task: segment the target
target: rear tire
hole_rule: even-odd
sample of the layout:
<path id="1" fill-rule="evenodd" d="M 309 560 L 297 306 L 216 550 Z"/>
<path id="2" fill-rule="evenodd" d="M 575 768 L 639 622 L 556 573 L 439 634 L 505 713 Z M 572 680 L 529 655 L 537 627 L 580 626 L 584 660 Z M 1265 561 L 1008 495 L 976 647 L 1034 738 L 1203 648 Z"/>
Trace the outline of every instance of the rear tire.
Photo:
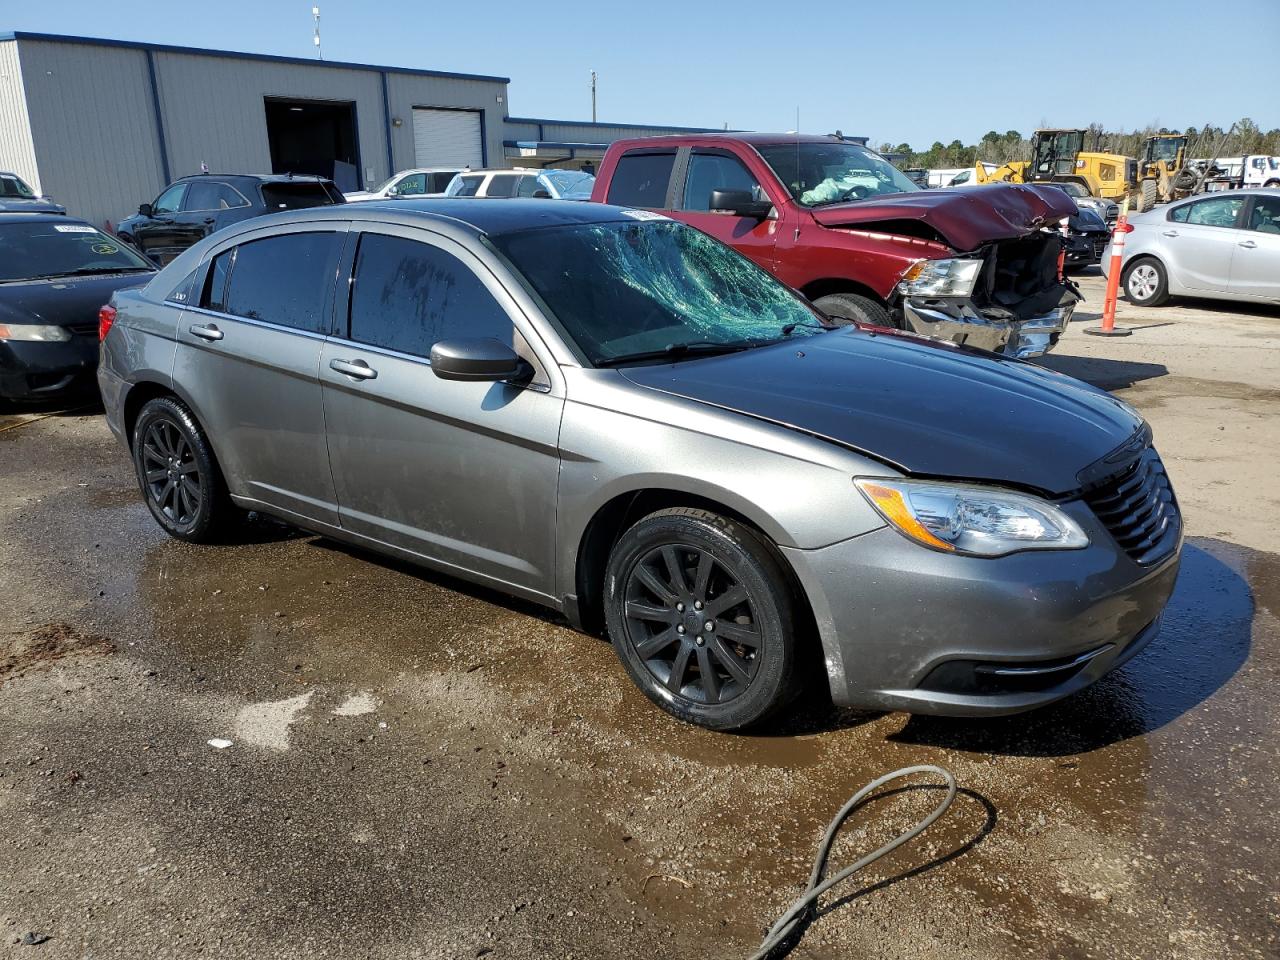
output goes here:
<path id="1" fill-rule="evenodd" d="M 814 301 L 813 306 L 838 325 L 848 325 L 854 322 L 887 327 L 894 326 L 888 310 L 883 304 L 866 296 L 850 293 L 838 293 L 824 296 Z"/>
<path id="2" fill-rule="evenodd" d="M 714 730 L 736 730 L 763 722 L 793 700 L 800 686 L 795 606 L 791 580 L 771 546 L 759 533 L 739 522 L 696 508 L 672 508 L 651 513 L 625 531 L 611 550 L 606 569 L 604 606 L 610 640 L 630 678 L 653 702 L 677 718 Z"/>
<path id="3" fill-rule="evenodd" d="M 1149 257 L 1143 257 L 1130 262 L 1123 271 L 1121 281 L 1126 297 L 1135 305 L 1153 307 L 1161 305 L 1169 299 L 1167 275 L 1165 268 L 1159 261 Z"/>
<path id="4" fill-rule="evenodd" d="M 224 540 L 241 514 L 231 501 L 215 458 L 205 435 L 187 407 L 174 397 L 163 396 L 148 400 L 140 410 L 132 434 L 131 445 L 136 475 L 146 503 L 156 521 L 171 536 L 192 543 L 212 543 Z"/>

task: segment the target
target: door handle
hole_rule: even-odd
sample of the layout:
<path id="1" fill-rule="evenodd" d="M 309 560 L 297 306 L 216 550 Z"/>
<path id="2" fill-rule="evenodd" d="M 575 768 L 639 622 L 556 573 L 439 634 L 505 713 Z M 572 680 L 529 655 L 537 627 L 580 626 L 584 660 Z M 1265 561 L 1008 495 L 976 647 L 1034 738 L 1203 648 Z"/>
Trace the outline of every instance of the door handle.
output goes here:
<path id="1" fill-rule="evenodd" d="M 189 332 L 195 336 L 210 342 L 222 340 L 224 337 L 224 332 L 219 329 L 215 324 L 194 324 L 189 327 Z"/>
<path id="2" fill-rule="evenodd" d="M 1175 230 L 1171 230 L 1169 231 L 1163 231 L 1162 235 L 1166 237 L 1176 237 L 1180 234 Z"/>
<path id="3" fill-rule="evenodd" d="M 341 359 L 331 359 L 329 365 L 332 370 L 358 380 L 376 379 L 377 371 L 372 368 L 363 360 L 356 360 L 352 361 Z"/>
<path id="4" fill-rule="evenodd" d="M 1254 241 L 1250 240 L 1239 242 L 1239 246 L 1248 249 L 1254 249 L 1257 245 Z"/>

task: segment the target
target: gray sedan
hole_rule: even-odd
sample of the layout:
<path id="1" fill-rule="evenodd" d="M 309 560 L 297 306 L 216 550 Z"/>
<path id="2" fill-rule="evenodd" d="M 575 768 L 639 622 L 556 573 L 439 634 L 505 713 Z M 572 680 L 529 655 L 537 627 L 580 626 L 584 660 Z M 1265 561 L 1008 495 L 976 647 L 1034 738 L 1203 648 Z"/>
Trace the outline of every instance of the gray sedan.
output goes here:
<path id="1" fill-rule="evenodd" d="M 439 200 L 320 207 L 257 219 L 199 242 L 142 289 L 115 295 L 98 374 L 110 425 L 132 455 L 143 497 L 157 522 L 174 537 L 201 543 L 232 536 L 239 512 L 256 509 L 324 536 L 412 561 L 548 606 L 587 630 L 606 630 L 627 673 L 654 702 L 680 718 L 722 730 L 754 724 L 784 708 L 819 674 L 838 705 L 969 715 L 1015 712 L 1070 695 L 1136 654 L 1155 634 L 1177 572 L 1183 532 L 1175 498 L 1146 424 L 1124 403 L 1070 378 L 984 352 L 869 326 L 831 327 L 805 300 L 708 235 L 643 210 L 533 200 L 515 205 Z M 565 671 L 582 668 L 563 650 Z"/>
<path id="2" fill-rule="evenodd" d="M 1202 195 L 1164 206 L 1129 219 L 1132 230 L 1126 235 L 1120 283 L 1130 301 L 1141 306 L 1159 306 L 1175 295 L 1280 304 L 1280 189 L 1263 188 Z M 1111 244 L 1103 252 L 1101 264 L 1105 274 L 1110 269 Z"/>

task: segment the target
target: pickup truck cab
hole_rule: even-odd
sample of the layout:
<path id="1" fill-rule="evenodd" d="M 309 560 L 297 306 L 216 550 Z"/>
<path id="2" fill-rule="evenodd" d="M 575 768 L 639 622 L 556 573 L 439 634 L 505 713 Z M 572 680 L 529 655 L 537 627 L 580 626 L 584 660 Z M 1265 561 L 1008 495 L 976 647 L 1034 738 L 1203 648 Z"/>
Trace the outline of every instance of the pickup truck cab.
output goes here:
<path id="1" fill-rule="evenodd" d="M 876 153 L 840 138 L 788 134 L 710 134 L 615 141 L 606 152 L 591 196 L 594 201 L 655 211 L 696 227 L 731 246 L 797 290 L 834 320 L 891 326 L 1016 357 L 1034 357 L 1052 348 L 1065 328 L 1079 296 L 1059 272 L 1060 221 L 1077 213 L 1075 202 L 1061 191 L 1035 186 L 999 184 L 939 191 L 923 190 Z"/>

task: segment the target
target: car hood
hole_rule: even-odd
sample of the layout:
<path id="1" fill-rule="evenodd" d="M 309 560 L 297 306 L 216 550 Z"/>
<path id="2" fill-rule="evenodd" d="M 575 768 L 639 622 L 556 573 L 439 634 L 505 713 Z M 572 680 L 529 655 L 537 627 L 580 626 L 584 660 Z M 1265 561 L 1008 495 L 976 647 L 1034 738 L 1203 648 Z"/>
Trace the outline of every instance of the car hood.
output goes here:
<path id="1" fill-rule="evenodd" d="M 69 278 L 22 282 L 0 283 L 0 322 L 72 325 L 96 322 L 99 308 L 108 302 L 116 290 L 146 284 L 155 274 L 138 272 L 79 278 Z"/>
<path id="2" fill-rule="evenodd" d="M 811 212 L 817 222 L 828 227 L 849 227 L 896 232 L 892 224 L 906 220 L 919 220 L 928 225 L 958 252 L 972 251 L 989 242 L 1018 238 L 1073 214 L 1077 208 L 1072 198 L 1057 189 L 999 183 L 973 187 L 901 193 L 874 199 L 816 207 Z"/>
<path id="3" fill-rule="evenodd" d="M 1029 488 L 1055 495 L 1077 490 L 1079 472 L 1120 447 L 1142 426 L 1142 419 L 1126 404 L 1089 385 L 1037 366 L 940 341 L 861 327 L 849 327 L 776 345 L 672 364 L 620 368 L 632 383 L 789 427 L 855 449 L 910 474 L 940 478 L 973 479 Z"/>
<path id="4" fill-rule="evenodd" d="M 381 196 L 369 191 L 356 191 L 343 194 L 345 199 L 349 202 L 372 199 Z"/>

